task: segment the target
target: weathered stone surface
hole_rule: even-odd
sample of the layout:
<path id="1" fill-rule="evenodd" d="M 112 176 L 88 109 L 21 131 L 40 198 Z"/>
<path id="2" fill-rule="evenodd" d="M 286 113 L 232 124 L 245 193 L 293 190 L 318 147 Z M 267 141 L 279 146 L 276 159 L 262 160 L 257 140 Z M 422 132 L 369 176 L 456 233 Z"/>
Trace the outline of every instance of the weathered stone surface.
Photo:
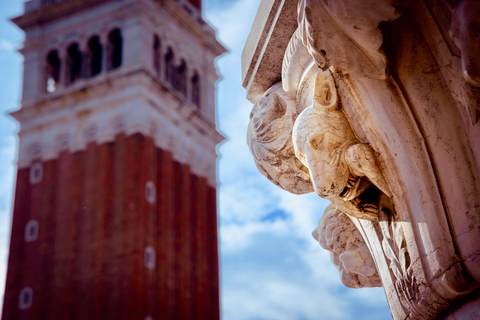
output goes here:
<path id="1" fill-rule="evenodd" d="M 262 32 L 280 28 L 295 29 L 287 45 L 283 41 L 275 48 L 276 37 L 266 39 L 259 56 L 242 67 L 246 69 L 283 53 L 282 70 L 271 69 L 267 72 L 257 68 L 248 76 L 247 97 L 255 103 L 249 128 L 248 142 L 258 166 L 271 181 L 294 193 L 314 192 L 332 202 L 314 236 L 329 250 L 345 284 L 351 286 L 368 286 L 350 277 L 361 264 L 350 260 L 366 261 L 358 252 L 342 259 L 345 240 L 328 234 L 325 220 L 339 228 L 347 228 L 353 222 L 369 249 L 386 294 L 394 319 L 435 319 L 441 316 L 449 319 L 480 314 L 479 305 L 471 301 L 480 287 L 480 146 L 479 35 L 480 4 L 476 0 L 448 1 L 427 0 L 412 2 L 394 1 L 300 0 L 296 6 L 284 4 L 281 11 L 298 12 L 297 24 L 279 25 L 274 22 Z M 275 133 L 261 143 L 263 154 L 257 151 L 258 140 L 251 139 L 261 130 Z M 349 219 L 330 219 L 335 209 L 348 215 Z M 285 174 L 269 174 L 271 167 Z M 296 187 L 302 175 L 302 190 Z M 265 92 L 257 102 L 258 92 Z M 268 82 L 272 89 L 263 89 Z"/>
<path id="2" fill-rule="evenodd" d="M 381 287 L 381 281 L 369 250 L 364 240 L 351 220 L 337 208 L 334 204 L 330 204 L 326 209 L 324 214 L 319 223 L 318 228 L 314 230 L 312 234 L 323 248 L 330 251 L 332 262 L 339 271 L 342 282 L 348 287 L 354 288 L 369 287 Z"/>
<path id="3" fill-rule="evenodd" d="M 313 189 L 308 171 L 295 156 L 291 135 L 294 121 L 297 115 L 295 104 L 295 100 L 289 98 L 283 89 L 280 82 L 270 88 L 256 103 L 250 115 L 250 121 L 247 134 L 247 138 L 250 150 L 255 159 L 256 164 L 261 173 L 274 183 L 287 191 L 298 194 L 308 193 L 313 191 Z"/>

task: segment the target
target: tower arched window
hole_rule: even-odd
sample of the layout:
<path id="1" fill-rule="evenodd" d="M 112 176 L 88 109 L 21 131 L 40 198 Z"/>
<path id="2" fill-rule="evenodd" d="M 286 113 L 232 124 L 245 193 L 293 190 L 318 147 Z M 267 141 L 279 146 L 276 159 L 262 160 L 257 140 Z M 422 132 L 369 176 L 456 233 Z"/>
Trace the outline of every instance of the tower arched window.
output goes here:
<path id="1" fill-rule="evenodd" d="M 26 223 L 25 228 L 24 235 L 24 239 L 26 242 L 30 242 L 35 241 L 38 237 L 38 231 L 39 226 L 37 221 L 35 220 L 31 220 Z"/>
<path id="2" fill-rule="evenodd" d="M 151 203 L 152 204 L 156 202 L 156 189 L 155 185 L 152 181 L 148 181 L 146 182 L 145 191 L 145 195 L 147 202 Z"/>
<path id="3" fill-rule="evenodd" d="M 168 48 L 167 53 L 165 56 L 165 77 L 167 81 L 173 85 L 174 85 L 175 75 L 174 56 L 174 54 L 171 48 Z"/>
<path id="4" fill-rule="evenodd" d="M 153 247 L 152 246 L 148 246 L 145 248 L 144 255 L 144 259 L 145 267 L 149 269 L 153 269 L 155 268 L 156 258 L 155 251 Z"/>
<path id="5" fill-rule="evenodd" d="M 191 79 L 191 100 L 199 109 L 200 107 L 200 80 L 198 75 L 197 72 L 195 72 Z"/>
<path id="6" fill-rule="evenodd" d="M 60 73 L 61 61 L 57 50 L 52 50 L 47 56 L 46 61 L 47 59 L 46 74 L 46 91 L 51 93 L 55 91 L 58 87 L 59 82 L 60 78 Z"/>
<path id="7" fill-rule="evenodd" d="M 122 65 L 122 51 L 123 41 L 120 29 L 114 29 L 109 33 L 108 38 L 108 52 L 109 70 L 116 69 Z"/>
<path id="8" fill-rule="evenodd" d="M 155 70 L 158 75 L 160 75 L 161 67 L 160 65 L 161 59 L 160 40 L 158 36 L 156 35 L 154 36 L 153 49 L 153 63 Z"/>
<path id="9" fill-rule="evenodd" d="M 75 43 L 69 46 L 67 50 L 67 84 L 70 84 L 81 78 L 82 74 L 82 54 L 79 49 L 79 44 Z"/>
<path id="10" fill-rule="evenodd" d="M 33 300 L 33 290 L 29 287 L 24 287 L 20 292 L 19 297 L 19 301 L 18 306 L 20 310 L 24 310 L 30 308 L 32 304 Z"/>
<path id="11" fill-rule="evenodd" d="M 175 68 L 175 75 L 174 88 L 176 89 L 185 95 L 186 95 L 186 64 L 184 60 L 182 60 L 179 66 Z"/>
<path id="12" fill-rule="evenodd" d="M 35 184 L 39 183 L 42 179 L 43 175 L 43 166 L 41 162 L 36 162 L 32 164 L 32 165 L 29 172 L 29 180 L 30 184 Z"/>
<path id="13" fill-rule="evenodd" d="M 103 51 L 101 43 L 100 45 L 100 40 L 98 36 L 93 36 L 88 42 L 88 57 L 87 62 L 88 60 L 87 72 L 88 76 L 94 76 L 102 72 L 102 59 Z"/>

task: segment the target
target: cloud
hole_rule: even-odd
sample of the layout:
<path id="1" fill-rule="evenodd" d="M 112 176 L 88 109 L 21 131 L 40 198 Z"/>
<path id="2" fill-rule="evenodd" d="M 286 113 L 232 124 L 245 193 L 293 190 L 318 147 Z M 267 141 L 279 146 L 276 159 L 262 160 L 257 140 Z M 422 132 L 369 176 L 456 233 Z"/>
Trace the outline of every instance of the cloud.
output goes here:
<path id="1" fill-rule="evenodd" d="M 218 200 L 219 204 L 222 318 L 227 320 L 246 319 L 360 319 L 359 314 L 366 315 L 365 319 L 386 319 L 390 315 L 382 289 L 368 289 L 356 290 L 343 287 L 336 269 L 330 261 L 329 253 L 321 248 L 311 235 L 328 203 L 314 194 L 300 196 L 287 193 L 274 185 L 258 172 L 246 144 L 245 136 L 252 104 L 246 98 L 241 82 L 241 53 L 260 2 L 256 0 L 230 1 L 220 5 L 214 0 L 205 2 L 206 19 L 218 30 L 217 37 L 231 51 L 216 60 L 222 80 L 217 83 L 217 113 L 220 129 L 229 138 L 220 147 Z"/>
<path id="2" fill-rule="evenodd" d="M 245 92 L 241 84 L 241 53 L 260 2 L 259 0 L 205 0 L 204 5 L 205 15 L 212 25 L 217 26 L 219 39 L 231 51 L 216 61 L 223 79 L 217 84 L 218 115 L 220 128 L 229 139 L 220 146 L 219 177 L 220 186 L 218 191 L 220 232 L 222 318 L 226 320 L 247 319 L 343 319 L 367 319 L 372 320 L 389 318 L 389 312 L 382 289 L 370 289 L 354 290 L 345 288 L 341 283 L 336 268 L 330 263 L 328 251 L 322 250 L 311 234 L 327 203 L 313 194 L 301 196 L 292 195 L 276 187 L 258 172 L 245 142 L 245 135 L 251 103 L 245 99 Z M 15 143 L 13 139 L 7 143 L 0 139 L 0 194 L 7 194 L 5 207 L 0 206 L 0 286 L 0 299 L 3 294 L 6 266 L 11 198 L 14 172 Z M 15 52 L 16 46 L 11 42 L 0 38 L 0 52 Z M 8 133 L 0 129 L 0 137 Z"/>
<path id="3" fill-rule="evenodd" d="M 15 46 L 13 43 L 8 41 L 4 39 L 0 39 L 0 51 L 9 51 L 14 52 L 16 51 Z"/>

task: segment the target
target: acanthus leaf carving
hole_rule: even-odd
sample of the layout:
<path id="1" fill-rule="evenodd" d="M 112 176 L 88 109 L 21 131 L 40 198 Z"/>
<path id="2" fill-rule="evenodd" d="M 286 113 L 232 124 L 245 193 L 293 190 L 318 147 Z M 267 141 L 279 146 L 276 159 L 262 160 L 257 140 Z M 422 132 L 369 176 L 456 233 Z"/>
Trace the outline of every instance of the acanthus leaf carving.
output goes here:
<path id="1" fill-rule="evenodd" d="M 384 253 L 389 262 L 389 268 L 393 275 L 394 284 L 401 303 L 406 310 L 410 313 L 421 314 L 425 314 L 426 310 L 425 300 L 420 291 L 421 284 L 418 284 L 407 247 L 405 234 L 402 223 L 394 220 L 394 216 L 387 214 L 381 210 L 380 217 L 380 223 L 385 225 L 382 229 L 383 233 L 383 238 L 381 242 Z"/>

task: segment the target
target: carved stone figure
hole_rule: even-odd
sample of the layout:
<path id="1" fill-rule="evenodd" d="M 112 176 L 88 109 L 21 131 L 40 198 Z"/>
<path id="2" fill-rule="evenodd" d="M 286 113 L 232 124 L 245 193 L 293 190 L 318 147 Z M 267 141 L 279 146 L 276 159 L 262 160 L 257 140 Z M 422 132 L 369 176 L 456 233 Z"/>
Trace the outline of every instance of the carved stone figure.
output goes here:
<path id="1" fill-rule="evenodd" d="M 382 34 L 378 26 L 380 22 L 393 20 L 399 17 L 399 13 L 391 0 L 369 0 L 365 1 L 345 0 L 329 1 L 307 0 L 300 0 L 298 6 L 298 22 L 302 40 L 320 67 L 334 66 L 338 70 L 345 72 L 353 72 L 373 78 L 386 78 L 386 58 L 381 46 L 383 39 Z"/>
<path id="2" fill-rule="evenodd" d="M 462 68 L 463 74 L 467 82 L 473 86 L 480 87 L 480 63 L 477 58 L 480 56 L 480 2 L 477 0 L 454 1 L 447 1 L 451 6 L 456 5 L 453 10 L 453 16 L 450 30 L 450 34 L 455 43 L 460 49 L 462 53 Z"/>
<path id="3" fill-rule="evenodd" d="M 255 105 L 250 122 L 248 138 L 251 151 L 262 173 L 279 186 L 294 193 L 314 192 L 332 202 L 314 235 L 329 250 L 345 284 L 363 286 L 362 280 L 352 280 L 351 276 L 364 260 L 359 252 L 368 247 L 395 320 L 472 319 L 480 313 L 480 142 L 480 2 L 476 0 L 425 0 L 413 1 L 391 0 L 309 0 L 289 1 L 272 1 L 268 12 L 256 17 L 256 33 L 250 35 L 242 57 L 244 81 L 248 97 Z M 354 234 L 352 224 L 364 240 L 351 254 L 341 250 L 350 242 L 341 236 Z"/>
<path id="4" fill-rule="evenodd" d="M 294 122 L 297 115 L 295 100 L 289 97 L 282 87 L 282 83 L 279 82 L 266 91 L 262 97 L 255 104 L 250 115 L 250 121 L 247 133 L 247 142 L 256 164 L 260 172 L 276 185 L 290 192 L 297 194 L 312 193 L 313 189 L 308 170 L 295 156 L 291 135 Z"/>
<path id="5" fill-rule="evenodd" d="M 342 111 L 338 110 L 338 99 L 335 84 L 329 70 L 324 71 L 314 67 L 316 74 L 312 105 L 303 110 L 296 120 L 293 130 L 293 143 L 296 156 L 309 170 L 314 190 L 319 196 L 331 200 L 343 211 L 356 217 L 365 219 L 374 220 L 378 217 L 378 200 L 381 191 L 391 197 L 391 192 L 381 171 L 374 151 L 367 145 L 360 142 L 356 137 Z"/>
<path id="6" fill-rule="evenodd" d="M 349 217 L 336 208 L 335 204 L 330 204 L 326 209 L 318 225 L 318 228 L 313 231 L 312 235 L 320 244 L 325 249 L 330 251 L 331 261 L 339 271 L 342 282 L 345 286 L 353 288 L 370 287 L 381 287 L 381 282 L 376 267 L 366 243 Z"/>

